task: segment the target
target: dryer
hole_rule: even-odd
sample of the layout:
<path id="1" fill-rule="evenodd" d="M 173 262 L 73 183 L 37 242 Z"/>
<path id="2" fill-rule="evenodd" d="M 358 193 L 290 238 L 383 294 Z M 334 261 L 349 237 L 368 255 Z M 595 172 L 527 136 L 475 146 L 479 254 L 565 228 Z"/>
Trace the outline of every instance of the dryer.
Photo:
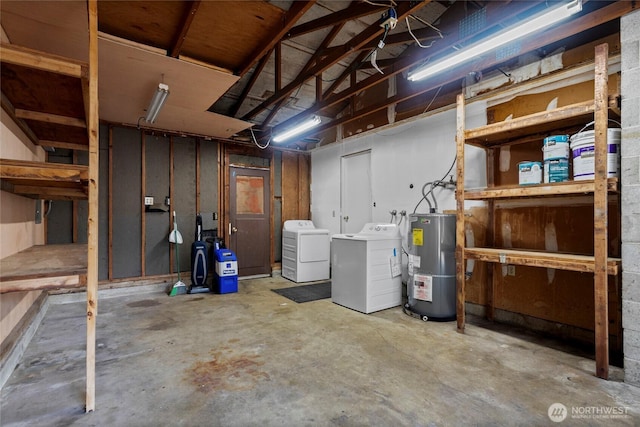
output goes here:
<path id="1" fill-rule="evenodd" d="M 330 241 L 329 230 L 315 228 L 313 222 L 308 220 L 288 220 L 284 222 L 282 237 L 282 276 L 295 282 L 303 282 L 325 280 L 330 279 Z"/>
<path id="2" fill-rule="evenodd" d="M 402 299 L 401 262 L 401 237 L 398 226 L 394 224 L 367 223 L 358 234 L 338 234 L 332 236 L 331 246 L 332 279 L 331 294 L 333 302 L 363 313 L 369 313 L 401 305 Z"/>

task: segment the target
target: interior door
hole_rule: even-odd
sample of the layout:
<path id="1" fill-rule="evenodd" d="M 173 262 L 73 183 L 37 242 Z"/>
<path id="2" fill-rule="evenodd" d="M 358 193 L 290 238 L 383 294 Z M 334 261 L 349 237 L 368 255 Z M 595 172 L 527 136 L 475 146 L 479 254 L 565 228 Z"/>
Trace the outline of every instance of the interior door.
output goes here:
<path id="1" fill-rule="evenodd" d="M 228 246 L 236 255 L 238 262 L 238 276 L 247 276 L 267 274 L 271 274 L 270 255 L 270 170 L 235 167 L 230 167 L 230 221 L 227 225 Z"/>
<path id="2" fill-rule="evenodd" d="M 360 152 L 341 157 L 341 233 L 356 233 L 360 232 L 365 224 L 372 221 L 372 212 L 373 200 L 371 184 L 371 154 L 370 150 Z"/>

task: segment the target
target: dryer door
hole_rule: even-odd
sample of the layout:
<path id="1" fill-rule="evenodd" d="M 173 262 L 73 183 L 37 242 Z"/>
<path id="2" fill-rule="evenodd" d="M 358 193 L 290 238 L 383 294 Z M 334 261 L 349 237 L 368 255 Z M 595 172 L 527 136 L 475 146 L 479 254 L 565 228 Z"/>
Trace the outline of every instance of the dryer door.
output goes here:
<path id="1" fill-rule="evenodd" d="M 329 260 L 330 256 L 330 244 L 328 234 L 300 234 L 299 239 L 298 251 L 299 261 L 303 263 L 325 261 Z"/>

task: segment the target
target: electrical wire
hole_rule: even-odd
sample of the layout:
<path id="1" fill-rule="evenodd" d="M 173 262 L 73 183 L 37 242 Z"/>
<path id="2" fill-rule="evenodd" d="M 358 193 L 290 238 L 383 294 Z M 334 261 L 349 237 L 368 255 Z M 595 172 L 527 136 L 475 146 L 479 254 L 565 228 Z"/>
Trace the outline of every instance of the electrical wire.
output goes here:
<path id="1" fill-rule="evenodd" d="M 439 183 L 444 183 L 444 180 L 449 174 L 453 168 L 456 162 L 456 157 L 454 156 L 453 162 L 448 170 L 440 180 L 435 181 L 427 183 L 423 186 L 422 191 L 423 196 L 417 204 L 414 209 L 413 213 L 417 213 L 416 212 L 420 204 L 425 200 L 426 200 L 430 210 L 432 209 L 432 207 L 431 203 L 428 199 L 429 194 L 432 193 L 434 187 L 432 186 L 431 190 L 429 192 L 425 194 L 424 191 L 427 185 L 434 183 L 438 184 Z"/>
<path id="2" fill-rule="evenodd" d="M 436 27 L 427 21 L 426 21 L 418 16 L 414 15 L 408 15 L 412 18 L 431 28 L 438 33 L 438 34 L 441 39 L 444 38 L 444 37 L 441 31 Z"/>
<path id="3" fill-rule="evenodd" d="M 426 113 L 429 109 L 439 94 L 443 86 L 442 84 L 438 89 L 429 103 L 425 109 L 424 109 L 422 114 Z"/>
<path id="4" fill-rule="evenodd" d="M 253 141 L 256 146 L 261 149 L 265 149 L 270 145 L 271 139 L 270 137 L 266 144 L 267 145 L 262 146 L 259 144 L 257 140 L 253 131 L 252 127 L 249 128 Z"/>
<path id="5" fill-rule="evenodd" d="M 408 31 L 419 47 L 424 49 L 429 48 L 435 43 L 435 40 L 433 40 L 427 45 L 422 45 L 418 39 L 414 34 L 411 29 L 409 22 L 408 17 L 405 17 L 406 24 L 408 29 Z M 442 37 L 441 33 L 440 36 Z"/>
<path id="6" fill-rule="evenodd" d="M 363 2 L 374 6 L 385 7 L 395 7 L 398 5 L 392 0 L 390 2 L 390 4 L 387 4 L 375 3 L 369 0 L 363 0 Z"/>

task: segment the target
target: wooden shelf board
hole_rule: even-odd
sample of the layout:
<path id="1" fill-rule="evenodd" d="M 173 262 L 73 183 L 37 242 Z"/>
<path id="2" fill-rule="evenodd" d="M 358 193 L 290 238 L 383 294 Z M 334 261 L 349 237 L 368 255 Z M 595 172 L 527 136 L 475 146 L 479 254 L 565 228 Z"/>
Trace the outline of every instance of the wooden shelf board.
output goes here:
<path id="1" fill-rule="evenodd" d="M 593 99 L 579 103 L 533 114 L 464 131 L 465 143 L 486 148 L 503 144 L 518 138 L 526 136 L 537 135 L 542 139 L 547 133 L 552 131 L 556 132 L 560 129 L 588 123 L 592 121 L 595 109 Z M 610 108 L 617 107 L 617 96 L 612 95 L 609 99 Z"/>
<path id="2" fill-rule="evenodd" d="M 87 199 L 88 166 L 29 161 L 24 161 L 0 159 L 0 170 L 1 188 L 6 191 L 23 196 L 39 199 L 64 200 L 78 200 Z"/>
<path id="3" fill-rule="evenodd" d="M 464 195 L 464 200 L 475 200 L 498 199 L 514 198 L 537 197 L 550 197 L 564 195 L 576 195 L 594 193 L 594 180 L 584 180 L 582 181 L 569 181 L 557 183 L 553 183 L 519 186 L 519 185 L 467 190 Z M 607 185 L 608 192 L 613 193 L 618 192 L 618 178 L 608 178 Z"/>
<path id="4" fill-rule="evenodd" d="M 564 270 L 593 273 L 595 269 L 594 256 L 557 253 L 512 249 L 482 248 L 474 248 L 464 248 L 464 257 L 467 259 L 472 259 L 480 261 L 547 268 L 554 268 Z M 618 275 L 621 263 L 621 259 L 617 258 L 608 258 L 607 263 L 607 275 Z"/>
<path id="5" fill-rule="evenodd" d="M 37 245 L 7 257 L 0 260 L 0 293 L 33 290 L 45 290 L 84 286 L 86 282 L 87 264 L 87 244 L 61 244 L 59 245 Z"/>

